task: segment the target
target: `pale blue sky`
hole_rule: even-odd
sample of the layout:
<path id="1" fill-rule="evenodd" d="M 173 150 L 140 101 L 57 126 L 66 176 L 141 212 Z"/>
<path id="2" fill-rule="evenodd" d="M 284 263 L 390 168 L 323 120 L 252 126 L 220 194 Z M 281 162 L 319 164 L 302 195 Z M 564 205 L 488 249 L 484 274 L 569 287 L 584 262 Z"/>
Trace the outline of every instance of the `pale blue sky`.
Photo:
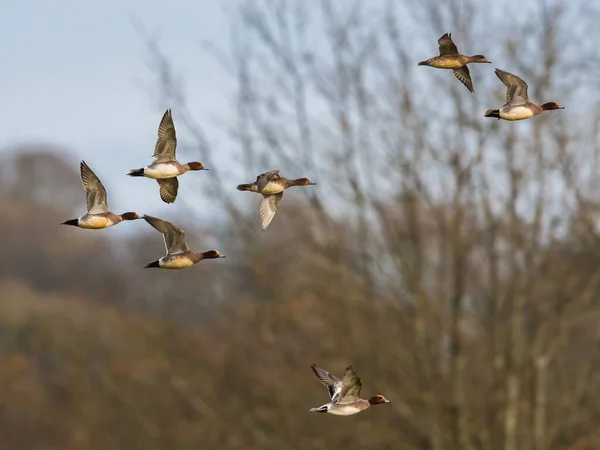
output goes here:
<path id="1" fill-rule="evenodd" d="M 231 23 L 226 10 L 239 3 L 234 0 L 145 0 L 86 2 L 79 0 L 58 0 L 51 2 L 28 0 L 3 0 L 0 17 L 0 99 L 2 103 L 0 110 L 0 151 L 18 144 L 47 143 L 62 146 L 73 154 L 73 166 L 76 171 L 80 159 L 85 159 L 101 178 L 108 189 L 111 208 L 117 211 L 134 209 L 142 213 L 154 214 L 170 218 L 185 200 L 201 204 L 200 179 L 210 180 L 211 172 L 194 173 L 180 178 L 182 200 L 167 206 L 158 197 L 158 190 L 155 181 L 135 179 L 125 176 L 129 168 L 140 167 L 150 162 L 156 138 L 157 125 L 164 110 L 172 105 L 160 103 L 159 92 L 154 93 L 154 79 L 147 65 L 148 55 L 143 41 L 132 24 L 133 17 L 152 35 L 177 72 L 184 76 L 188 105 L 194 117 L 203 127 L 220 160 L 216 170 L 229 171 L 233 167 L 226 152 L 233 144 L 215 122 L 215 118 L 230 119 L 234 81 L 202 47 L 203 42 L 210 42 L 228 53 Z M 498 34 L 511 34 L 514 10 L 493 2 L 484 11 L 482 18 L 486 24 L 494 23 Z M 489 34 L 482 46 L 497 66 L 508 69 L 514 68 L 493 46 L 494 36 Z M 586 13 L 586 2 L 576 0 L 568 10 L 577 26 L 569 34 L 585 33 L 576 17 Z M 185 153 L 186 130 L 179 128 L 178 134 L 181 160 L 202 160 L 202 155 L 195 151 L 193 156 Z M 433 38 L 418 43 L 424 50 L 414 58 L 429 56 L 436 50 L 435 39 L 438 34 L 452 29 L 437 30 Z M 500 87 L 498 81 L 488 74 L 487 78 L 480 77 L 478 87 L 488 83 L 496 90 L 486 93 L 481 89 L 478 94 L 492 96 Z M 410 17 L 402 15 L 402 26 L 405 31 L 415 24 Z M 446 74 L 422 71 L 424 79 L 440 78 Z M 594 44 L 582 39 L 582 52 Z M 574 99 L 560 99 L 570 106 Z M 173 113 L 177 125 L 177 109 Z M 248 202 L 242 195 L 239 202 Z"/>
<path id="2" fill-rule="evenodd" d="M 132 24 L 133 17 L 155 36 L 165 54 L 179 71 L 195 84 L 187 83 L 190 109 L 206 129 L 212 143 L 221 144 L 219 136 L 225 136 L 213 124 L 215 116 L 223 116 L 227 111 L 232 85 L 215 59 L 200 47 L 207 40 L 228 51 L 229 25 L 224 7 L 227 2 L 204 0 L 175 0 L 167 2 L 154 0 L 83 2 L 79 0 L 62 0 L 50 2 L 9 0 L 3 3 L 0 18 L 0 58 L 3 67 L 0 73 L 1 124 L 0 151 L 14 145 L 39 142 L 57 144 L 74 153 L 73 167 L 77 170 L 79 159 L 84 158 L 101 177 L 108 189 L 112 208 L 119 210 L 126 207 L 125 203 L 140 191 L 150 189 L 153 195 L 136 196 L 136 207 L 149 213 L 161 210 L 164 206 L 157 198 L 157 188 L 152 180 L 133 179 L 124 175 L 130 168 L 143 166 L 151 161 L 158 123 L 164 109 L 171 105 L 159 105 L 160 95 L 152 96 L 153 78 L 147 66 L 147 53 L 143 42 Z M 124 202 L 116 193 L 126 191 Z M 182 178 L 182 190 L 186 183 Z"/>

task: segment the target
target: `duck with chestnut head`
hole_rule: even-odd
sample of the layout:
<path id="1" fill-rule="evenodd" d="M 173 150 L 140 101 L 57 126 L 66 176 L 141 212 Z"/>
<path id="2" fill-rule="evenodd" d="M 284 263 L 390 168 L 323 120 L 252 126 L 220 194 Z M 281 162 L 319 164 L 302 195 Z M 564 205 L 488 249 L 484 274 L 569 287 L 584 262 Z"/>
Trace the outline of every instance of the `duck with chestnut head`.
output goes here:
<path id="1" fill-rule="evenodd" d="M 205 259 L 225 258 L 226 257 L 216 250 L 211 250 L 204 252 L 199 252 L 188 248 L 186 241 L 186 236 L 184 230 L 174 225 L 170 222 L 151 216 L 145 215 L 144 218 L 153 228 L 162 233 L 167 253 L 166 255 L 154 261 L 148 263 L 144 268 L 183 269 L 189 267 Z"/>
<path id="2" fill-rule="evenodd" d="M 487 109 L 484 114 L 485 117 L 489 117 L 511 121 L 524 120 L 535 116 L 544 111 L 561 109 L 565 109 L 556 102 L 548 102 L 538 106 L 529 100 L 527 91 L 528 87 L 527 83 L 515 75 L 498 69 L 494 72 L 507 88 L 505 105 L 498 109 Z"/>
<path id="3" fill-rule="evenodd" d="M 138 169 L 131 169 L 128 175 L 134 177 L 144 177 L 156 179 L 159 185 L 160 198 L 166 203 L 173 203 L 176 199 L 179 185 L 177 176 L 182 175 L 189 171 L 207 170 L 201 162 L 190 162 L 183 164 L 179 163 L 176 158 L 176 150 L 177 142 L 175 128 L 170 108 L 164 113 L 158 129 L 158 136 L 153 157 L 155 158 L 153 163 L 148 166 Z"/>
<path id="4" fill-rule="evenodd" d="M 255 181 L 251 183 L 238 185 L 237 189 L 241 191 L 248 191 L 262 194 L 263 198 L 260 207 L 260 219 L 262 231 L 265 231 L 271 222 L 275 214 L 278 209 L 279 203 L 283 195 L 283 191 L 293 186 L 300 186 L 317 185 L 306 178 L 288 179 L 279 175 L 280 170 L 273 170 L 268 172 L 258 175 Z"/>
<path id="5" fill-rule="evenodd" d="M 473 84 L 467 64 L 472 63 L 491 63 L 485 56 L 480 54 L 471 56 L 463 55 L 459 53 L 457 47 L 452 40 L 450 33 L 446 33 L 438 39 L 439 55 L 418 63 L 418 66 L 427 66 L 440 69 L 451 69 L 456 77 L 462 84 L 466 86 L 469 91 L 474 92 Z"/>
<path id="6" fill-rule="evenodd" d="M 80 175 L 82 185 L 86 194 L 86 214 L 77 218 L 68 220 L 60 224 L 75 226 L 86 229 L 103 229 L 117 224 L 125 220 L 135 220 L 143 218 L 135 212 L 128 212 L 121 214 L 115 214 L 108 209 L 107 193 L 103 185 L 97 176 L 85 162 L 81 160 L 80 167 Z"/>
<path id="7" fill-rule="evenodd" d="M 329 414 L 346 416 L 358 413 L 374 405 L 392 403 L 382 395 L 375 395 L 366 400 L 359 397 L 362 386 L 361 380 L 356 374 L 351 366 L 347 367 L 341 379 L 331 373 L 312 364 L 311 367 L 318 379 L 327 387 L 330 397 L 330 402 L 316 408 L 311 408 L 309 412 L 329 413 Z"/>

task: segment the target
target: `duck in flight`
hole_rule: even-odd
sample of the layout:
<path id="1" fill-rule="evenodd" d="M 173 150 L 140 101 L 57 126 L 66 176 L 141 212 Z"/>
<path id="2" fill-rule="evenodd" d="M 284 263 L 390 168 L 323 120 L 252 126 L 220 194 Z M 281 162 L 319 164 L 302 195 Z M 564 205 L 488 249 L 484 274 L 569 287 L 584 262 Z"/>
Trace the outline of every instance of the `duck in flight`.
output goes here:
<path id="1" fill-rule="evenodd" d="M 283 195 L 283 191 L 293 186 L 298 186 L 317 185 L 306 178 L 288 179 L 279 175 L 280 170 L 273 170 L 259 175 L 253 183 L 243 184 L 238 185 L 237 189 L 241 191 L 248 191 L 262 194 L 263 198 L 260 207 L 260 218 L 262 231 L 265 231 L 271 222 L 278 208 L 279 203 Z"/>
<path id="2" fill-rule="evenodd" d="M 539 114 L 544 111 L 561 109 L 565 109 L 555 102 L 548 102 L 539 106 L 529 101 L 528 95 L 527 91 L 528 87 L 527 83 L 517 76 L 513 74 L 497 69 L 494 72 L 507 88 L 505 104 L 499 109 L 487 109 L 484 114 L 485 117 L 497 118 L 498 120 L 502 119 L 510 121 L 514 121 L 527 119 Z"/>
<path id="3" fill-rule="evenodd" d="M 175 202 L 177 196 L 179 184 L 177 176 L 184 174 L 189 171 L 207 170 L 201 162 L 189 162 L 185 164 L 179 163 L 176 158 L 176 150 L 177 142 L 174 124 L 170 108 L 164 114 L 159 125 L 158 132 L 158 136 L 153 157 L 155 158 L 152 164 L 143 168 L 130 170 L 128 176 L 139 177 L 145 177 L 156 179 L 159 185 L 160 198 L 166 203 L 171 203 Z"/>
<path id="4" fill-rule="evenodd" d="M 81 182 L 86 194 L 86 214 L 75 219 L 67 220 L 61 224 L 75 226 L 86 229 L 103 229 L 117 224 L 125 220 L 134 220 L 143 218 L 135 212 L 128 212 L 118 215 L 109 211 L 106 190 L 98 177 L 84 161 L 80 162 L 80 172 Z"/>
<path id="5" fill-rule="evenodd" d="M 428 66 L 441 69 L 451 69 L 457 79 L 469 89 L 469 91 L 474 92 L 473 84 L 467 64 L 472 63 L 492 63 L 483 55 L 466 56 L 459 53 L 457 47 L 452 40 L 450 33 L 446 33 L 438 39 L 439 55 L 418 63 L 419 66 Z"/>
<path id="6" fill-rule="evenodd" d="M 309 412 L 329 413 L 329 414 L 346 416 L 358 413 L 374 405 L 392 403 L 382 395 L 375 395 L 366 400 L 359 397 L 362 386 L 361 380 L 354 371 L 351 365 L 347 367 L 341 379 L 331 373 L 312 364 L 311 367 L 318 379 L 327 387 L 330 397 L 330 402 L 316 408 L 311 408 Z"/>
<path id="7" fill-rule="evenodd" d="M 151 216 L 146 215 L 143 218 L 154 228 L 161 233 L 162 232 L 167 254 L 157 260 L 148 263 L 144 268 L 183 269 L 189 267 L 205 259 L 225 258 L 225 256 L 220 254 L 217 250 L 210 250 L 202 253 L 188 248 L 184 230 L 167 221 Z"/>

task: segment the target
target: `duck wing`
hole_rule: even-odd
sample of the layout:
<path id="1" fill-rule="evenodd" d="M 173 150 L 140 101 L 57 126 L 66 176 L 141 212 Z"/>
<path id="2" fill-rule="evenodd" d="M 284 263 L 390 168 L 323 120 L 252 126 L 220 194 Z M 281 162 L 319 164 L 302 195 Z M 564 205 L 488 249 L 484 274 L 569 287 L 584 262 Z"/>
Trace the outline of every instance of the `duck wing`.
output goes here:
<path id="1" fill-rule="evenodd" d="M 159 189 L 161 199 L 166 203 L 171 203 L 175 202 L 177 196 L 179 184 L 177 177 L 165 179 L 158 179 Z"/>
<path id="2" fill-rule="evenodd" d="M 168 161 L 175 160 L 176 148 L 177 142 L 175 128 L 170 108 L 164 114 L 159 125 L 158 132 L 158 138 L 155 146 L 155 150 L 153 156 L 155 157 L 155 161 Z"/>
<path id="3" fill-rule="evenodd" d="M 347 403 L 352 403 L 358 400 L 362 386 L 362 383 L 360 379 L 354 371 L 352 366 L 348 366 L 345 371 L 341 379 L 342 383 L 342 389 L 340 393 L 340 398 L 338 402 L 342 404 Z"/>
<path id="4" fill-rule="evenodd" d="M 172 223 L 152 216 L 144 215 L 144 219 L 154 228 L 158 231 L 162 233 L 167 253 L 170 255 L 178 254 L 187 252 L 189 249 L 186 243 L 186 238 L 184 230 L 172 224 Z"/>
<path id="5" fill-rule="evenodd" d="M 257 176 L 255 183 L 257 187 L 258 192 L 261 192 L 268 183 L 278 178 L 279 178 L 279 170 L 274 170 L 263 173 Z"/>
<path id="6" fill-rule="evenodd" d="M 462 84 L 466 86 L 469 91 L 474 92 L 472 80 L 470 75 L 470 71 L 466 65 L 458 69 L 454 69 L 453 72 L 455 76 Z"/>
<path id="7" fill-rule="evenodd" d="M 270 195 L 263 195 L 260 207 L 260 215 L 261 227 L 262 231 L 265 231 L 273 219 L 275 214 L 278 209 L 279 203 L 283 195 L 283 192 L 279 192 L 281 193 Z"/>
<path id="8" fill-rule="evenodd" d="M 457 47 L 454 43 L 451 38 L 451 33 L 446 33 L 438 39 L 439 52 L 440 56 L 449 55 L 455 55 L 459 54 Z"/>
<path id="9" fill-rule="evenodd" d="M 81 161 L 80 166 L 80 173 L 82 185 L 86 194 L 86 206 L 88 214 L 99 214 L 108 212 L 107 194 L 105 189 L 98 177 L 84 161 Z"/>
<path id="10" fill-rule="evenodd" d="M 506 99 L 506 105 L 516 106 L 525 105 L 529 103 L 528 95 L 527 91 L 528 87 L 527 83 L 516 75 L 497 69 L 494 72 L 507 88 Z"/>
<path id="11" fill-rule="evenodd" d="M 327 388 L 332 402 L 337 401 L 340 393 L 342 389 L 342 380 L 333 374 L 319 367 L 314 364 L 311 364 L 311 368 L 317 377 Z"/>

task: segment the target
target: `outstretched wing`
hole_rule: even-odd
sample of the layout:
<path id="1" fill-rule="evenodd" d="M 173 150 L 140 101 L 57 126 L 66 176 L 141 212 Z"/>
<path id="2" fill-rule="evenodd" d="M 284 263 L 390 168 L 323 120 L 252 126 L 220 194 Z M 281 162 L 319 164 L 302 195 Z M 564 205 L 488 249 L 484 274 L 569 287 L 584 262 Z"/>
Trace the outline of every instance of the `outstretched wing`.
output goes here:
<path id="1" fill-rule="evenodd" d="M 262 231 L 265 231 L 273 219 L 276 212 L 278 208 L 279 203 L 283 195 L 283 192 L 279 192 L 281 193 L 270 195 L 264 195 L 260 207 L 260 217 L 261 227 Z"/>
<path id="2" fill-rule="evenodd" d="M 468 91 L 474 92 L 472 80 L 470 75 L 470 71 L 466 65 L 458 69 L 454 69 L 453 72 L 456 78 L 470 90 Z"/>
<path id="3" fill-rule="evenodd" d="M 105 189 L 98 177 L 84 161 L 81 161 L 80 168 L 81 182 L 86 194 L 86 206 L 88 214 L 99 214 L 108 212 L 107 194 Z"/>
<path id="4" fill-rule="evenodd" d="M 350 403 L 354 402 L 359 399 L 360 392 L 362 387 L 362 383 L 360 379 L 353 370 L 352 366 L 348 366 L 345 371 L 342 377 L 342 390 L 341 390 L 339 403 Z"/>
<path id="5" fill-rule="evenodd" d="M 177 177 L 165 179 L 158 179 L 157 181 L 159 185 L 160 196 L 162 200 L 166 203 L 171 203 L 175 202 L 177 196 L 179 183 Z"/>
<path id="6" fill-rule="evenodd" d="M 154 156 L 157 161 L 169 161 L 175 159 L 177 141 L 175 129 L 170 108 L 164 114 L 159 125 L 158 132 L 158 138 L 155 147 Z"/>
<path id="7" fill-rule="evenodd" d="M 494 72 L 507 88 L 506 99 L 506 104 L 509 104 L 513 106 L 525 105 L 529 103 L 528 95 L 527 91 L 528 87 L 527 83 L 516 75 L 497 69 Z"/>
<path id="8" fill-rule="evenodd" d="M 451 38 L 451 33 L 446 33 L 438 39 L 439 52 L 440 56 L 449 55 L 454 55 L 458 54 L 458 50 Z"/>
<path id="9" fill-rule="evenodd" d="M 184 230 L 172 224 L 172 223 L 152 216 L 144 215 L 144 218 L 150 225 L 163 234 L 167 254 L 173 255 L 187 252 L 189 249 L 186 243 L 186 238 Z"/>
<path id="10" fill-rule="evenodd" d="M 327 387 L 330 397 L 333 402 L 337 401 L 342 388 L 342 381 L 338 377 L 331 373 L 323 369 L 318 367 L 314 364 L 311 364 L 311 368 L 315 374 L 323 384 Z"/>

